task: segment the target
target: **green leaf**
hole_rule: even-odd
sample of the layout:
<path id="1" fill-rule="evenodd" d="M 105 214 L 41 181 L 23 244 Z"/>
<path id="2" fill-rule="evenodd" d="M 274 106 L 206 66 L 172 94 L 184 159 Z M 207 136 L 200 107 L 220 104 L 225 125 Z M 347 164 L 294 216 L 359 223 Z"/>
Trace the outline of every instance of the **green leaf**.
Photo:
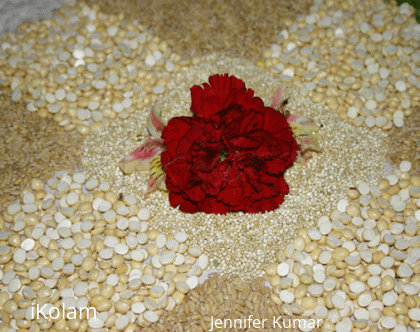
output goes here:
<path id="1" fill-rule="evenodd" d="M 213 258 L 212 263 L 215 268 L 219 268 L 217 267 L 221 264 L 217 261 L 219 260 L 214 259 Z"/>

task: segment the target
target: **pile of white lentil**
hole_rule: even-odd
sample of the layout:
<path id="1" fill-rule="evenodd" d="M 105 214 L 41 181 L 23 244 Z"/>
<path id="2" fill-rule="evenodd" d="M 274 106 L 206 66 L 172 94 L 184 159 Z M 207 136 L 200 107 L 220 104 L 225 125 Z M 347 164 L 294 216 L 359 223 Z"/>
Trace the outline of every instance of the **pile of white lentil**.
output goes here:
<path id="1" fill-rule="evenodd" d="M 91 8 L 80 2 L 75 2 L 58 10 L 53 17 L 34 23 L 23 22 L 17 32 L 8 32 L 0 37 L 0 86 L 10 87 L 12 91 L 11 97 L 13 101 L 26 101 L 28 112 L 34 112 L 43 117 L 49 116 L 67 131 L 75 130 L 82 136 L 102 127 L 109 120 L 126 118 L 136 110 L 146 106 L 164 91 L 171 72 L 178 70 L 186 70 L 189 61 L 182 61 L 180 56 L 171 52 L 165 42 L 152 35 L 134 21 L 124 21 L 122 16 L 104 14 L 97 11 L 98 7 Z"/>
<path id="2" fill-rule="evenodd" d="M 223 216 L 202 213 L 186 214 L 170 206 L 166 193 L 158 192 L 143 200 L 148 180 L 148 172 L 138 172 L 131 175 L 123 175 L 118 166 L 118 161 L 141 144 L 136 136 L 148 134 L 145 128 L 147 113 L 139 112 L 134 118 L 124 119 L 92 134 L 84 140 L 82 161 L 88 174 L 109 182 L 112 188 L 137 197 L 144 203 L 148 205 L 152 215 L 151 222 L 164 231 L 185 231 L 189 236 L 190 243 L 202 247 L 212 260 L 214 267 L 233 276 L 247 279 L 262 275 L 264 268 L 276 250 L 292 240 L 297 229 L 306 225 L 313 225 L 318 215 L 328 212 L 345 193 L 346 189 L 360 181 L 375 181 L 383 172 L 386 149 L 383 139 L 384 135 L 381 131 L 356 128 L 340 119 L 325 108 L 292 92 L 288 107 L 291 112 L 307 116 L 323 126 L 317 135 L 324 152 L 316 154 L 306 167 L 296 163 L 285 172 L 285 179 L 290 187 L 290 193 L 285 197 L 285 201 L 279 209 L 269 213 L 249 214 L 236 213 Z M 163 118 L 167 120 L 175 116 L 191 115 L 189 109 L 191 101 L 189 89 L 195 84 L 206 82 L 210 74 L 228 72 L 244 80 L 249 88 L 255 89 L 255 95 L 262 97 L 267 105 L 270 99 L 281 83 L 275 76 L 262 69 L 257 68 L 246 60 L 227 58 L 220 55 L 205 56 L 201 64 L 191 67 L 188 72 L 176 74 L 168 84 L 168 90 L 158 102 L 157 107 L 161 109 Z"/>
<path id="3" fill-rule="evenodd" d="M 273 290 L 272 298 L 281 306 L 281 311 L 288 315 L 294 314 L 323 319 L 323 330 L 348 332 L 357 330 L 406 332 L 420 329 L 420 173 L 411 171 L 411 162 L 404 161 L 392 173 L 373 185 L 361 182 L 357 187 L 348 189 L 347 198 L 340 200 L 331 212 L 318 218 L 317 227 L 299 229 L 297 237 L 282 250 L 276 252 L 276 261 L 267 267 L 266 272 Z"/>
<path id="4" fill-rule="evenodd" d="M 58 330 L 84 331 L 88 329 L 115 328 L 120 331 L 133 331 L 136 326 L 148 326 L 159 319 L 164 310 L 171 310 L 184 299 L 185 294 L 198 285 L 198 278 L 207 267 L 209 262 L 207 255 L 202 253 L 200 248 L 185 245 L 187 234 L 183 231 L 166 235 L 150 225 L 150 213 L 146 206 L 140 205 L 135 197 L 127 195 L 121 197 L 110 189 L 109 183 L 90 178 L 83 173 L 70 174 L 66 171 L 61 171 L 45 183 L 39 179 L 33 179 L 30 187 L 23 190 L 19 199 L 9 205 L 0 220 L 0 278 L 1 282 L 0 303 L 0 331 L 23 329 L 51 331 Z M 56 315 L 54 307 L 62 310 L 63 305 L 70 310 L 75 307 L 78 311 L 77 318 L 67 316 L 67 311 L 54 320 L 49 315 Z M 80 308 L 95 308 L 97 312 L 96 318 L 92 314 Z M 37 304 L 46 317 L 38 313 Z"/>
<path id="5" fill-rule="evenodd" d="M 356 1 L 352 0 L 344 2 L 315 0 L 309 15 L 302 15 L 278 35 L 278 41 L 265 50 L 264 59 L 258 64 L 279 74 L 285 82 L 293 81 L 299 88 L 300 95 L 308 96 L 315 102 L 327 105 L 330 110 L 357 126 L 376 127 L 387 130 L 394 126 L 403 127 L 404 118 L 411 114 L 412 108 L 419 105 L 420 97 L 418 93 L 420 86 L 420 53 L 418 45 L 420 38 L 420 25 L 416 22 L 413 7 L 406 3 L 399 6 L 392 6 L 381 0 Z"/>

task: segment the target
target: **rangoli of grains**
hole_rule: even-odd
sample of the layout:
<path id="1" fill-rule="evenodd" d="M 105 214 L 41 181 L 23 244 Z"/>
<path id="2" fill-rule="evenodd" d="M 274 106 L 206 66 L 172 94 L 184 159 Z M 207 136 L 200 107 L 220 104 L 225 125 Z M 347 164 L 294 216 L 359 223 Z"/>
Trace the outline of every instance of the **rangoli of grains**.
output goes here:
<path id="1" fill-rule="evenodd" d="M 84 135 L 100 130 L 86 141 L 84 156 L 88 174 L 62 171 L 46 182 L 34 177 L 28 188 L 12 192 L 17 198 L 0 217 L 0 331 L 19 330 L 77 330 L 102 329 L 134 331 L 148 327 L 153 330 L 188 328 L 209 328 L 208 317 L 228 309 L 247 316 L 251 307 L 257 318 L 262 314 L 324 319 L 323 330 L 391 330 L 402 332 L 420 328 L 419 289 L 419 266 L 420 178 L 418 172 L 418 158 L 406 145 L 415 145 L 417 118 L 419 62 L 418 42 L 420 31 L 409 5 L 391 6 L 378 1 L 334 3 L 315 0 L 309 15 L 285 21 L 288 28 L 280 33 L 278 41 L 266 49 L 257 67 L 268 67 L 274 76 L 242 60 L 211 56 L 186 73 L 189 62 L 170 52 L 166 43 L 138 26 L 113 15 L 107 15 L 76 2 L 45 21 L 22 24 L 20 32 L 4 34 L 0 52 L 0 85 L 11 89 L 12 102 L 28 101 L 27 110 L 42 117 L 50 117 L 66 130 Z M 318 136 L 324 152 L 312 159 L 307 167 L 295 165 L 285 174 L 292 190 L 280 210 L 262 215 L 233 214 L 224 217 L 199 214 L 185 215 L 170 207 L 164 194 L 156 193 L 148 200 L 143 200 L 147 177 L 143 173 L 123 178 L 116 165 L 119 159 L 138 146 L 137 134 L 145 134 L 145 116 L 151 109 L 147 107 L 157 96 L 165 118 L 189 114 L 189 87 L 205 81 L 210 74 L 228 72 L 241 78 L 267 102 L 280 83 L 294 82 L 288 109 L 312 118 L 323 126 Z M 86 311 L 80 318 L 58 320 L 32 319 L 34 301 L 48 310 L 63 305 L 80 309 L 89 305 L 99 310 L 99 317 L 87 319 Z M 385 151 L 383 130 L 391 129 L 398 139 L 389 156 L 399 169 L 377 181 L 382 172 Z M 207 267 L 216 267 L 226 275 L 211 278 L 198 287 L 199 277 Z M 263 275 L 270 281 L 271 290 L 256 278 L 252 284 L 226 278 L 250 278 Z M 346 118 L 360 129 L 339 121 Z M 119 121 L 104 128 L 108 119 Z M 144 52 L 136 53 L 136 45 L 142 45 Z M 66 26 L 66 35 L 59 33 Z M 195 307 L 200 300 L 203 308 Z"/>
<path id="2" fill-rule="evenodd" d="M 261 276 L 264 268 L 275 251 L 293 238 L 298 228 L 312 225 L 317 216 L 330 210 L 344 194 L 346 189 L 360 181 L 374 181 L 382 174 L 386 149 L 384 142 L 385 135 L 380 131 L 357 128 L 344 122 L 323 107 L 301 97 L 296 93 L 292 93 L 289 103 L 290 111 L 312 118 L 322 126 L 318 136 L 324 152 L 314 157 L 307 166 L 295 165 L 285 172 L 285 178 L 291 189 L 282 206 L 273 212 L 263 214 L 247 215 L 240 213 L 230 214 L 223 216 L 198 213 L 192 215 L 182 213 L 171 207 L 165 194 L 160 192 L 152 194 L 149 199 L 143 199 L 147 182 L 147 174 L 141 172 L 128 176 L 123 175 L 118 167 L 118 161 L 140 144 L 137 135 L 146 135 L 145 127 L 147 110 L 141 110 L 130 117 L 93 134 L 85 140 L 83 160 L 87 173 L 110 183 L 112 188 L 134 196 L 147 206 L 152 216 L 151 221 L 155 227 L 165 231 L 177 231 L 184 230 L 189 236 L 190 243 L 199 246 L 211 257 L 213 266 L 223 272 L 242 278 Z M 195 84 L 202 84 L 210 74 L 228 72 L 242 79 L 266 102 L 281 83 L 277 78 L 266 70 L 257 68 L 245 60 L 226 58 L 219 55 L 213 55 L 203 59 L 203 63 L 190 68 L 188 72 L 175 74 L 168 83 L 166 94 L 161 97 L 158 104 L 166 120 L 175 116 L 189 115 L 190 95 L 189 88 Z"/>

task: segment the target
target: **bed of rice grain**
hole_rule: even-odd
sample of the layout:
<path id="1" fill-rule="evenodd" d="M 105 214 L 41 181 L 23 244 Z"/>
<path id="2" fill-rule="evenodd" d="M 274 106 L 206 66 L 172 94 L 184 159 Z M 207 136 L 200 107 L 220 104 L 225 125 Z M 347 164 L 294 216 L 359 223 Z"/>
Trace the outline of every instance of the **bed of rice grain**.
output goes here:
<path id="1" fill-rule="evenodd" d="M 420 110 L 418 106 L 414 110 L 412 115 L 406 119 L 403 128 L 393 128 L 389 134 L 389 146 L 388 157 L 391 161 L 393 165 L 399 165 L 404 160 L 409 160 L 413 164 L 412 168 L 416 170 L 420 170 Z"/>
<path id="2" fill-rule="evenodd" d="M 263 47 L 276 41 L 279 32 L 297 15 L 307 13 L 312 3 L 310 0 L 285 1 L 271 0 L 262 1 L 254 0 L 203 0 L 199 1 L 179 0 L 145 0 L 141 1 L 131 0 L 118 1 L 112 0 L 87 0 L 87 4 L 99 6 L 102 11 L 118 14 L 124 14 L 126 18 L 135 20 L 161 37 L 168 41 L 170 47 L 176 52 L 187 58 L 192 55 L 205 55 L 211 52 L 222 52 L 227 55 L 238 56 L 248 59 L 257 59 L 262 58 Z"/>
<path id="3" fill-rule="evenodd" d="M 4 209 L 7 204 L 19 197 L 21 190 L 29 184 L 32 178 L 39 178 L 44 180 L 53 175 L 55 170 L 66 169 L 72 169 L 76 166 L 81 167 L 79 156 L 81 152 L 81 140 L 75 132 L 67 132 L 61 128 L 50 118 L 41 119 L 38 115 L 27 112 L 24 102 L 14 102 L 10 100 L 10 89 L 3 88 L 0 92 L 0 153 L 2 160 L 0 164 L 0 185 L 1 199 L 0 210 Z"/>
<path id="4" fill-rule="evenodd" d="M 226 275 L 212 274 L 208 280 L 191 292 L 184 302 L 169 312 L 165 313 L 157 323 L 145 328 L 143 332 L 186 331 L 209 331 L 215 328 L 214 321 L 219 320 L 228 326 L 236 326 L 237 330 L 242 330 L 255 332 L 259 331 L 292 332 L 302 331 L 297 327 L 283 327 L 287 326 L 293 326 L 293 319 L 297 324 L 303 317 L 285 315 L 278 304 L 272 300 L 270 288 L 266 286 L 264 278 L 258 278 L 248 282 L 244 282 L 228 279 Z M 273 318 L 278 323 L 273 325 Z M 251 322 L 247 320 L 250 316 Z M 312 329 L 313 332 L 319 329 Z"/>

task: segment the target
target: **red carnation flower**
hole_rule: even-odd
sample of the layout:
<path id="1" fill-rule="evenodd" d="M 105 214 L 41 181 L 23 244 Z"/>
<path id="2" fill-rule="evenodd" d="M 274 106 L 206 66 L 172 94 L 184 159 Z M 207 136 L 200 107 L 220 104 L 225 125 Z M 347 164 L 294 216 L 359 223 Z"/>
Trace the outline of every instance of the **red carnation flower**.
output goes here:
<path id="1" fill-rule="evenodd" d="M 180 117 L 171 119 L 161 135 L 167 149 L 162 154 L 161 160 L 166 174 L 166 187 L 170 192 L 169 197 L 172 207 L 180 206 L 181 211 L 191 213 L 202 211 L 208 213 L 224 214 L 228 212 L 242 211 L 248 213 L 267 212 L 275 209 L 284 201 L 283 196 L 289 193 L 289 188 L 283 177 L 284 170 L 292 164 L 297 154 L 298 146 L 285 116 L 271 107 L 265 107 L 261 99 L 253 96 L 255 91 L 246 88 L 244 82 L 233 76 L 223 75 L 214 75 L 209 78 L 210 84 L 204 83 L 203 87 L 195 86 L 191 88 L 192 100 L 191 110 L 197 117 Z"/>

